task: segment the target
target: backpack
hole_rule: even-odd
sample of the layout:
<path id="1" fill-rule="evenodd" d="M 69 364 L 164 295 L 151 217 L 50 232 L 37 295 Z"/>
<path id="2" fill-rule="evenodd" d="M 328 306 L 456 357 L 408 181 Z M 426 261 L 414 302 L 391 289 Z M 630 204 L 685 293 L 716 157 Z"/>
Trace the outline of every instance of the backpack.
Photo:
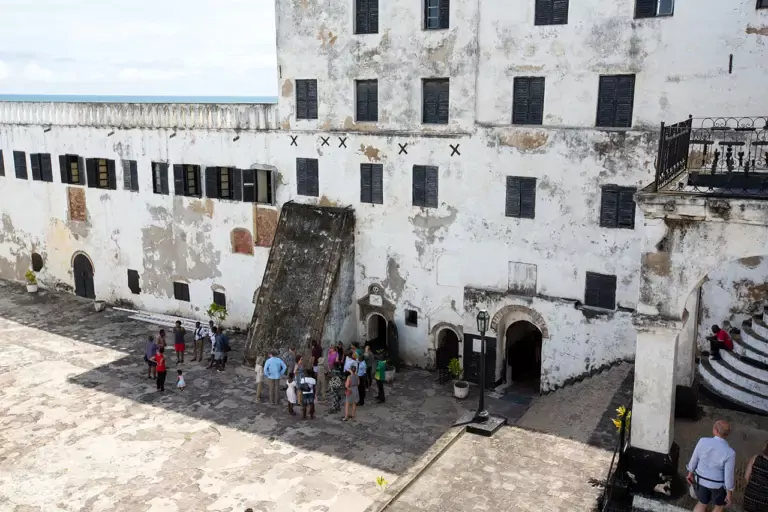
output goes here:
<path id="1" fill-rule="evenodd" d="M 311 388 L 309 384 L 304 381 L 306 380 L 302 379 L 301 384 L 300 382 L 299 389 L 304 393 L 309 393 L 311 392 Z"/>

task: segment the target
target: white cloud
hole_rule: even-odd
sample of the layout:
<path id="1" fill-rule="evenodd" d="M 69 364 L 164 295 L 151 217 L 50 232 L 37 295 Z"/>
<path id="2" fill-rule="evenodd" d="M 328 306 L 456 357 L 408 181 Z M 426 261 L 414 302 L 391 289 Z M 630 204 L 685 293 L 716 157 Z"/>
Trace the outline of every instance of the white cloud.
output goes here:
<path id="1" fill-rule="evenodd" d="M 22 72 L 23 77 L 28 80 L 46 82 L 55 81 L 55 74 L 52 70 L 42 67 L 35 62 L 29 62 L 24 68 Z"/>
<path id="2" fill-rule="evenodd" d="M 138 68 L 132 67 L 121 70 L 118 75 L 118 79 L 126 81 L 167 81 L 187 75 L 189 73 L 182 70 L 172 70 L 148 68 Z"/>
<path id="3" fill-rule="evenodd" d="M 0 81 L 7 79 L 10 75 L 10 70 L 9 66 L 2 61 L 0 61 Z"/>

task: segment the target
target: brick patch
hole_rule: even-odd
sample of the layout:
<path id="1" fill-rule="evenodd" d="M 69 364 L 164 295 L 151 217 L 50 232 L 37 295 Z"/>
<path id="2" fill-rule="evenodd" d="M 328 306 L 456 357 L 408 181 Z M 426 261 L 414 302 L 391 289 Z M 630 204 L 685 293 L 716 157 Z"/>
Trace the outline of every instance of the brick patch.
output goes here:
<path id="1" fill-rule="evenodd" d="M 250 232 L 246 229 L 242 228 L 236 228 L 231 231 L 231 244 L 232 252 L 236 253 L 252 255 L 254 251 L 253 248 L 253 239 Z"/>
<path id="2" fill-rule="evenodd" d="M 87 214 L 85 194 L 85 189 L 78 187 L 67 187 L 69 219 L 73 221 L 81 221 L 85 222 L 87 219 Z"/>
<path id="3" fill-rule="evenodd" d="M 279 216 L 279 211 L 274 208 L 255 206 L 254 217 L 254 221 L 256 237 L 255 245 L 262 247 L 271 247 L 275 234 Z"/>

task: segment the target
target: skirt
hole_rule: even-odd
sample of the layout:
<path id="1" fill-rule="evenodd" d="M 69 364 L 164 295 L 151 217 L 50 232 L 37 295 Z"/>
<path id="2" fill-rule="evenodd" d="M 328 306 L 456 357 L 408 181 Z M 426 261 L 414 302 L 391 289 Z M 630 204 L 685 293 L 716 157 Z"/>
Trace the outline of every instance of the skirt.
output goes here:
<path id="1" fill-rule="evenodd" d="M 359 401 L 359 392 L 357 387 L 352 387 L 350 391 L 351 391 L 351 394 L 345 397 L 346 399 L 346 403 L 351 404 L 357 404 Z"/>

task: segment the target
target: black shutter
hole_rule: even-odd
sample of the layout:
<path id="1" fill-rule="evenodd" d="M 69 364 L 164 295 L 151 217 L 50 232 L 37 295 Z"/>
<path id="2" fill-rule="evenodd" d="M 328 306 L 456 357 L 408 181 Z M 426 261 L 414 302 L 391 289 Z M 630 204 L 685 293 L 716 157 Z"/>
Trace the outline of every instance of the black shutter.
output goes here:
<path id="1" fill-rule="evenodd" d="M 608 275 L 591 272 L 587 272 L 586 277 L 585 298 L 584 303 L 589 306 L 597 307 L 607 309 L 615 309 L 615 299 L 617 278 L 613 275 Z"/>
<path id="2" fill-rule="evenodd" d="M 308 195 L 308 178 L 307 159 L 301 158 L 297 158 L 296 163 L 297 192 L 298 195 Z"/>
<path id="3" fill-rule="evenodd" d="M 618 77 L 614 76 L 601 76 L 599 81 L 598 102 L 596 126 L 601 127 L 610 127 L 614 126 L 614 122 L 616 109 L 616 98 Z"/>
<path id="4" fill-rule="evenodd" d="M 218 305 L 224 307 L 226 307 L 226 296 L 223 292 L 214 291 L 213 294 L 213 302 Z"/>
<path id="5" fill-rule="evenodd" d="M 135 161 L 130 161 L 131 188 L 132 191 L 139 191 L 138 175 L 137 162 Z"/>
<path id="6" fill-rule="evenodd" d="M 526 77 L 515 77 L 513 84 L 513 124 L 529 124 L 530 96 L 530 83 L 531 79 Z"/>
<path id="7" fill-rule="evenodd" d="M 371 182 L 372 178 L 372 164 L 360 164 L 360 201 L 363 203 L 371 203 L 372 191 L 372 186 Z"/>
<path id="8" fill-rule="evenodd" d="M 190 302 L 189 291 L 189 287 L 187 283 L 174 282 L 174 298 L 178 300 Z"/>
<path id="9" fill-rule="evenodd" d="M 535 218 L 536 181 L 536 178 L 521 178 L 521 191 L 520 214 L 520 218 L 527 218 L 531 219 Z"/>
<path id="10" fill-rule="evenodd" d="M 41 168 L 42 180 L 48 182 L 53 182 L 52 171 L 52 163 L 50 153 L 39 154 L 40 158 L 40 164 Z"/>
<path id="11" fill-rule="evenodd" d="M 368 120 L 376 122 L 378 121 L 378 84 L 377 80 L 369 81 L 368 88 Z"/>
<path id="12" fill-rule="evenodd" d="M 127 269 L 128 285 L 129 288 L 133 294 L 139 294 L 141 291 L 139 281 L 139 273 L 135 270 Z"/>
<path id="13" fill-rule="evenodd" d="M 374 34 L 378 33 L 379 15 L 379 0 L 368 0 L 368 34 Z"/>
<path id="14" fill-rule="evenodd" d="M 369 121 L 368 116 L 369 88 L 369 81 L 356 81 L 357 88 L 356 95 L 357 108 L 356 115 L 358 121 Z"/>
<path id="15" fill-rule="evenodd" d="M 552 16 L 553 0 L 536 0 L 535 6 L 535 10 L 534 25 L 547 25 L 551 24 L 552 20 Z"/>
<path id="16" fill-rule="evenodd" d="M 205 170 L 205 189 L 206 197 L 213 198 L 218 198 L 219 196 L 218 183 L 219 167 L 207 167 Z"/>
<path id="17" fill-rule="evenodd" d="M 308 164 L 308 189 L 309 195 L 315 197 L 319 196 L 319 167 L 317 159 L 309 159 Z"/>
<path id="18" fill-rule="evenodd" d="M 632 127 L 633 104 L 634 100 L 635 75 L 624 75 L 617 77 L 616 104 L 616 111 L 614 121 L 614 126 L 619 127 Z"/>
<path id="19" fill-rule="evenodd" d="M 131 164 L 130 160 L 122 160 L 121 166 L 122 164 L 123 180 L 124 190 L 132 190 Z"/>
<path id="20" fill-rule="evenodd" d="M 505 215 L 508 217 L 520 217 L 521 191 L 521 186 L 520 179 L 516 177 L 507 176 L 506 183 L 506 202 Z"/>
<path id="21" fill-rule="evenodd" d="M 84 172 L 85 166 L 85 162 L 84 158 L 80 157 L 74 157 L 72 158 L 77 158 L 79 174 L 79 182 L 82 186 L 86 184 L 86 173 Z"/>
<path id="22" fill-rule="evenodd" d="M 444 80 L 439 83 L 438 108 L 437 116 L 438 120 L 438 123 L 447 124 L 449 120 L 449 84 L 448 80 Z"/>
<path id="23" fill-rule="evenodd" d="M 426 206 L 436 208 L 438 207 L 438 168 L 430 166 L 426 168 Z"/>
<path id="24" fill-rule="evenodd" d="M 116 190 L 116 176 L 115 161 L 111 159 L 107 160 L 108 184 L 108 188 L 112 190 Z"/>
<path id="25" fill-rule="evenodd" d="M 59 157 L 60 173 L 61 183 L 65 184 L 69 182 L 68 166 L 67 168 L 68 161 L 66 155 L 60 155 Z"/>
<path id="26" fill-rule="evenodd" d="M 4 161 L 3 152 L 4 151 L 0 150 L 0 176 L 5 176 L 5 172 Z"/>
<path id="27" fill-rule="evenodd" d="M 296 119 L 308 119 L 308 80 L 296 80 Z"/>
<path id="28" fill-rule="evenodd" d="M 530 87 L 530 92 L 528 114 L 528 124 L 535 125 L 541 125 L 543 122 L 544 98 L 545 92 L 545 77 L 533 77 L 529 79 Z"/>
<path id="29" fill-rule="evenodd" d="M 587 272 L 586 277 L 585 294 L 584 303 L 589 306 L 599 307 L 600 301 L 600 275 L 591 272 Z"/>
<path id="30" fill-rule="evenodd" d="M 636 0 L 635 18 L 642 18 L 655 17 L 657 12 L 657 8 L 658 0 Z"/>
<path id="31" fill-rule="evenodd" d="M 604 186 L 602 190 L 601 199 L 600 224 L 601 227 L 612 228 L 616 228 L 617 226 L 619 192 L 617 187 L 613 186 Z"/>
<path id="32" fill-rule="evenodd" d="M 242 169 L 243 191 L 243 195 L 242 200 L 245 202 L 256 202 L 256 199 L 258 196 L 256 188 L 257 186 L 255 177 L 256 175 L 256 171 L 252 169 Z"/>
<path id="33" fill-rule="evenodd" d="M 449 28 L 449 22 L 450 4 L 449 0 L 439 0 L 439 28 L 444 29 Z"/>
<path id="34" fill-rule="evenodd" d="M 634 229 L 635 213 L 635 206 L 634 195 L 637 189 L 631 188 L 620 188 L 618 194 L 618 216 L 617 227 L 629 229 Z"/>
<path id="35" fill-rule="evenodd" d="M 160 185 L 161 193 L 167 195 L 170 193 L 169 188 L 168 163 L 160 163 L 160 177 L 161 181 Z"/>
<path id="36" fill-rule="evenodd" d="M 13 151 L 15 169 L 16 177 L 20 179 L 28 179 L 27 167 L 26 162 L 26 153 L 21 151 Z"/>
<path id="37" fill-rule="evenodd" d="M 174 191 L 175 195 L 185 195 L 184 178 L 184 170 L 183 165 L 177 164 L 173 164 L 174 182 Z"/>
<path id="38" fill-rule="evenodd" d="M 369 20 L 368 16 L 369 4 L 369 0 L 356 0 L 356 34 L 369 34 Z"/>
<path id="39" fill-rule="evenodd" d="M 569 0 L 552 0 L 552 24 L 567 24 L 568 20 Z"/>
<path id="40" fill-rule="evenodd" d="M 413 206 L 426 206 L 426 168 L 423 166 L 414 166 L 412 176 L 412 200 Z"/>
<path id="41" fill-rule="evenodd" d="M 86 160 L 86 164 L 87 184 L 89 188 L 93 188 L 98 186 L 97 178 L 96 173 L 96 159 L 90 158 Z M 82 169 L 80 169 L 80 174 L 83 175 Z"/>
<path id="42" fill-rule="evenodd" d="M 42 181 L 41 169 L 40 165 L 39 154 L 30 154 L 30 167 L 33 180 L 38 181 Z"/>
<path id="43" fill-rule="evenodd" d="M 241 169 L 237 168 L 230 168 L 230 179 L 231 199 L 238 201 L 242 201 L 243 195 L 243 186 L 242 173 Z"/>
<path id="44" fill-rule="evenodd" d="M 371 202 L 374 204 L 383 204 L 383 164 L 373 164 L 371 169 Z"/>
<path id="45" fill-rule="evenodd" d="M 437 85 L 434 81 L 424 81 L 423 86 L 423 123 L 433 124 L 438 122 L 438 97 L 439 93 Z"/>
<path id="46" fill-rule="evenodd" d="M 309 80 L 308 89 L 308 100 L 307 115 L 308 119 L 318 119 L 318 103 L 317 84 L 317 80 Z"/>

